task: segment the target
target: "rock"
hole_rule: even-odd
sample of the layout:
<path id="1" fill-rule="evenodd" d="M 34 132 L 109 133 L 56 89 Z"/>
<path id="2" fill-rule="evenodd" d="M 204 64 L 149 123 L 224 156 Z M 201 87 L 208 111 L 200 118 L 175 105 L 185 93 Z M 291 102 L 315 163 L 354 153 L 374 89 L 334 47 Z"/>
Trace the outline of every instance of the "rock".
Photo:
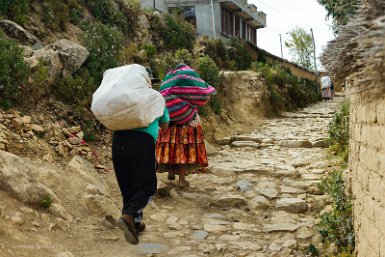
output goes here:
<path id="1" fill-rule="evenodd" d="M 97 173 L 94 167 L 94 165 L 88 161 L 77 155 L 78 156 L 73 157 L 69 163 L 68 162 L 68 167 L 77 172 L 86 176 L 88 176 L 90 172 L 91 173 Z"/>
<path id="2" fill-rule="evenodd" d="M 208 157 L 209 156 L 216 154 L 218 152 L 215 147 L 214 147 L 209 143 L 205 140 L 204 143 L 205 141 L 205 146 Z"/>
<path id="3" fill-rule="evenodd" d="M 264 209 L 268 207 L 269 207 L 269 203 L 270 203 L 268 199 L 263 196 L 256 196 L 249 202 L 251 209 L 255 210 L 258 209 Z"/>
<path id="4" fill-rule="evenodd" d="M 28 45 L 32 46 L 33 49 L 38 49 L 43 47 L 41 41 L 35 36 L 16 23 L 12 21 L 8 20 L 1 20 L 0 23 L 0 28 L 4 31 L 6 35 L 16 40 L 23 45 Z"/>
<path id="5" fill-rule="evenodd" d="M 299 224 L 281 222 L 283 223 L 266 224 L 264 225 L 262 230 L 266 233 L 273 232 L 281 232 L 288 231 L 292 232 L 296 230 L 301 226 L 297 225 Z"/>
<path id="6" fill-rule="evenodd" d="M 309 148 L 313 147 L 313 144 L 307 140 L 283 140 L 279 142 L 279 145 L 289 148 Z"/>
<path id="7" fill-rule="evenodd" d="M 237 135 L 233 137 L 233 141 L 240 141 L 251 142 L 255 142 L 259 144 L 262 143 L 262 140 L 259 138 L 252 135 Z"/>
<path id="8" fill-rule="evenodd" d="M 246 147 L 259 148 L 260 144 L 257 143 L 253 141 L 233 141 L 231 144 L 232 147 Z"/>
<path id="9" fill-rule="evenodd" d="M 27 58 L 32 56 L 33 55 L 33 51 L 32 47 L 24 45 L 20 45 L 19 48 L 20 46 L 23 50 L 23 57 L 26 57 Z"/>
<path id="10" fill-rule="evenodd" d="M 54 156 L 50 153 L 48 153 L 42 157 L 42 160 L 49 163 L 53 163 L 55 161 Z"/>
<path id="11" fill-rule="evenodd" d="M 24 221 L 22 217 L 21 213 L 17 212 L 14 212 L 10 218 L 11 223 L 14 225 L 20 225 L 24 223 Z"/>
<path id="12" fill-rule="evenodd" d="M 20 211 L 21 211 L 26 214 L 30 214 L 34 213 L 34 210 L 28 207 L 22 206 L 21 208 L 20 206 Z"/>
<path id="13" fill-rule="evenodd" d="M 58 204 L 51 204 L 48 209 L 52 214 L 58 217 L 60 217 L 64 219 L 64 220 L 71 221 L 73 220 L 72 216 L 64 209 L 64 207 Z"/>
<path id="14" fill-rule="evenodd" d="M 307 205 L 306 207 L 306 203 L 303 199 L 297 198 L 282 198 L 278 200 L 277 199 L 276 208 L 282 210 L 283 210 L 294 213 L 300 213 L 306 211 Z"/>
<path id="15" fill-rule="evenodd" d="M 221 207 L 235 207 L 246 206 L 247 204 L 247 203 L 244 197 L 239 195 L 230 194 L 226 194 L 218 198 L 215 202 L 215 204 Z"/>
<path id="16" fill-rule="evenodd" d="M 236 241 L 240 239 L 240 236 L 238 235 L 223 235 L 218 238 L 221 241 Z"/>
<path id="17" fill-rule="evenodd" d="M 217 233 L 221 233 L 225 231 L 229 231 L 229 227 L 225 225 L 219 225 L 209 224 L 205 224 L 204 226 L 204 230 L 206 230 L 208 232 Z"/>
<path id="18" fill-rule="evenodd" d="M 272 199 L 277 197 L 278 193 L 275 183 L 271 182 L 262 182 L 258 184 L 256 188 L 256 191 L 262 195 L 268 198 L 268 199 Z"/>
<path id="19" fill-rule="evenodd" d="M 194 239 L 199 240 L 203 240 L 207 238 L 209 234 L 207 231 L 203 230 L 197 230 L 199 231 L 195 231 L 192 236 L 193 236 Z"/>
<path id="20" fill-rule="evenodd" d="M 15 128 L 16 130 L 20 130 L 23 127 L 24 123 L 22 119 L 20 118 L 14 118 L 11 122 L 11 123 L 14 129 Z"/>
<path id="21" fill-rule="evenodd" d="M 66 252 L 62 252 L 55 254 L 55 257 L 73 257 L 75 256 L 71 253 L 73 252 L 67 251 Z"/>
<path id="22" fill-rule="evenodd" d="M 255 242 L 239 240 L 238 241 L 234 241 L 230 243 L 235 247 L 239 249 L 251 251 L 257 251 L 262 250 L 262 247 L 260 246 Z"/>
<path id="23" fill-rule="evenodd" d="M 250 182 L 246 180 L 242 180 L 237 183 L 237 189 L 242 192 L 246 192 L 253 189 L 253 187 L 251 183 L 252 182 Z"/>
<path id="24" fill-rule="evenodd" d="M 286 241 L 282 244 L 282 247 L 287 248 L 296 248 L 297 246 L 297 241 L 293 239 L 290 239 Z"/>
<path id="25" fill-rule="evenodd" d="M 291 249 L 290 249 L 283 249 L 282 251 L 276 252 L 271 255 L 271 257 L 290 257 L 294 255 L 291 255 L 292 251 Z"/>
<path id="26" fill-rule="evenodd" d="M 53 50 L 58 51 L 62 64 L 64 68 L 63 73 L 64 76 L 70 75 L 79 70 L 79 69 L 89 56 L 89 51 L 84 47 L 72 41 L 66 39 L 62 39 L 55 42 L 50 46 Z"/>
<path id="27" fill-rule="evenodd" d="M 33 56 L 28 58 L 25 58 L 25 61 L 30 68 L 31 68 L 33 72 L 36 72 L 38 66 L 40 62 L 43 62 L 49 71 L 48 76 L 46 83 L 48 83 L 48 85 L 53 85 L 58 77 L 61 75 L 63 67 L 60 57 L 59 52 L 52 49 L 48 46 L 45 47 L 34 52 Z"/>
<path id="28" fill-rule="evenodd" d="M 217 139 L 216 142 L 217 144 L 222 145 L 227 145 L 229 144 L 234 140 L 230 137 L 223 137 L 225 138 Z"/>
<path id="29" fill-rule="evenodd" d="M 96 186 L 91 184 L 88 184 L 86 187 L 86 192 L 89 194 L 94 195 L 98 194 L 98 190 Z"/>
<path id="30" fill-rule="evenodd" d="M 80 138 L 76 137 L 70 137 L 72 138 L 68 138 L 68 142 L 72 145 L 80 145 L 82 141 Z"/>
<path id="31" fill-rule="evenodd" d="M 95 213 L 102 216 L 109 217 L 119 217 L 121 212 L 121 211 L 117 204 L 112 200 L 104 195 L 96 194 L 98 195 L 88 195 L 83 199 L 83 203 L 86 208 L 91 212 L 89 213 Z"/>
<path id="32" fill-rule="evenodd" d="M 146 15 L 142 14 L 138 16 L 138 26 L 144 29 L 149 30 L 151 27 L 151 25 Z"/>
<path id="33" fill-rule="evenodd" d="M 43 133 L 45 131 L 43 127 L 42 127 L 38 125 L 34 124 L 32 125 L 31 126 L 31 130 L 38 133 Z"/>
<path id="34" fill-rule="evenodd" d="M 318 140 L 313 143 L 313 147 L 318 148 L 328 148 L 329 146 L 329 144 L 328 139 L 320 139 Z"/>
<path id="35" fill-rule="evenodd" d="M 278 251 L 279 251 L 283 248 L 281 246 L 274 242 L 270 244 L 268 248 L 269 250 L 273 252 Z"/>
<path id="36" fill-rule="evenodd" d="M 158 254 L 169 250 L 170 249 L 167 245 L 155 243 L 140 243 L 137 248 L 142 252 L 145 254 Z"/>
<path id="37" fill-rule="evenodd" d="M 57 199 L 56 195 L 54 194 L 52 190 L 48 188 L 44 185 L 36 181 L 35 177 L 32 174 L 32 169 L 28 166 L 24 160 L 12 154 L 0 150 L 0 189 L 4 190 L 8 195 L 17 199 L 18 200 L 28 204 L 38 204 L 49 195 L 54 199 Z"/>

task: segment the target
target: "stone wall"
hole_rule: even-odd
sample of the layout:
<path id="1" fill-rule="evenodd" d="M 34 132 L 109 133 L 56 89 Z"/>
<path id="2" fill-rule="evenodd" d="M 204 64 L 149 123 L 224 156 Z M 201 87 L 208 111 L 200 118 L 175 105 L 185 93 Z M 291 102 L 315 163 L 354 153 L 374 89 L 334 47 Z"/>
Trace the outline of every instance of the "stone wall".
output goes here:
<path id="1" fill-rule="evenodd" d="M 316 75 L 315 73 L 287 60 L 272 54 L 264 50 L 249 44 L 249 46 L 248 50 L 253 59 L 258 60 L 261 55 L 265 58 L 268 63 L 277 63 L 287 68 L 289 68 L 294 75 L 300 78 L 305 78 L 311 80 L 316 80 Z"/>
<path id="2" fill-rule="evenodd" d="M 373 99 L 369 99 L 367 94 L 351 95 L 350 141 L 350 169 L 352 173 L 352 189 L 355 200 L 354 205 L 354 211 L 356 238 L 356 250 L 359 257 L 372 257 L 385 256 L 385 181 L 384 177 L 385 173 L 385 97 Z"/>

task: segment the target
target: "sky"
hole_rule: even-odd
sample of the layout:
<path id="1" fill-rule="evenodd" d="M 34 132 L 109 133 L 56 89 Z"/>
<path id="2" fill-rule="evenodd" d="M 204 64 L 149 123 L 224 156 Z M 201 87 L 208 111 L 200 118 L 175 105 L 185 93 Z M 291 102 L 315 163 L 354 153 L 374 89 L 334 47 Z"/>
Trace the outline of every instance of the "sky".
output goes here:
<path id="1" fill-rule="evenodd" d="M 281 34 L 283 51 L 283 58 L 290 60 L 291 57 L 286 47 L 284 42 L 291 37 L 286 33 L 298 26 L 301 27 L 310 32 L 311 27 L 313 29 L 316 46 L 316 55 L 319 57 L 326 45 L 328 41 L 332 40 L 334 36 L 329 26 L 331 22 L 326 20 L 325 19 L 327 13 L 323 6 L 319 5 L 316 0 L 248 0 L 248 3 L 257 6 L 258 10 L 267 14 L 267 27 L 258 30 L 257 46 L 277 56 L 281 56 L 281 52 L 279 35 Z M 319 59 L 316 64 L 320 66 Z"/>

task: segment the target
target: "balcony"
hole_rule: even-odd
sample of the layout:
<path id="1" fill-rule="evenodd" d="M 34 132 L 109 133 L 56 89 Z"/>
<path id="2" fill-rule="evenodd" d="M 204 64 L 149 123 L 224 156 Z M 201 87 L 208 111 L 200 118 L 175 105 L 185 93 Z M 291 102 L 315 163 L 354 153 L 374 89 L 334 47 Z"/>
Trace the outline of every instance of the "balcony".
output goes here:
<path id="1" fill-rule="evenodd" d="M 247 1 L 237 0 L 224 0 L 226 1 L 221 0 L 220 2 L 224 5 L 226 6 L 226 8 L 234 12 L 235 12 L 241 17 L 247 20 L 250 24 L 256 28 L 261 28 L 266 27 L 266 14 L 263 12 L 258 12 L 256 6 L 252 4 L 247 5 Z"/>

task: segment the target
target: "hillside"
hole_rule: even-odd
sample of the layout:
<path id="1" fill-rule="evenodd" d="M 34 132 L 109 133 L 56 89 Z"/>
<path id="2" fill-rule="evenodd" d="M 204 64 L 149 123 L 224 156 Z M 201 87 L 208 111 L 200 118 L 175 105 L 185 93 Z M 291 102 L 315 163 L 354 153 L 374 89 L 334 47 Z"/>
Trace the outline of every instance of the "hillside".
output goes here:
<path id="1" fill-rule="evenodd" d="M 194 41 L 195 35 L 193 27 L 178 16 L 143 10 L 135 0 L 58 1 L 23 0 L 19 1 L 4 1 L 0 8 L 0 62 L 2 66 L 0 75 L 0 163 L 0 256 L 51 256 L 60 257 L 83 256 L 100 256 L 95 245 L 108 247 L 120 240 L 114 222 L 119 215 L 120 195 L 111 165 L 111 133 L 96 121 L 89 109 L 92 94 L 99 84 L 105 69 L 131 63 L 139 63 L 151 68 L 155 77 L 162 78 L 169 69 L 182 62 L 193 66 L 206 81 L 217 88 L 218 96 L 214 97 L 208 106 L 200 110 L 206 138 L 215 148 L 210 148 L 212 153 L 218 150 L 217 143 L 223 143 L 223 138 L 253 131 L 258 127 L 265 116 L 276 116 L 285 111 L 303 107 L 318 100 L 312 82 L 299 79 L 279 65 L 262 63 L 249 58 L 244 43 L 236 40 L 226 42 L 202 37 Z"/>

